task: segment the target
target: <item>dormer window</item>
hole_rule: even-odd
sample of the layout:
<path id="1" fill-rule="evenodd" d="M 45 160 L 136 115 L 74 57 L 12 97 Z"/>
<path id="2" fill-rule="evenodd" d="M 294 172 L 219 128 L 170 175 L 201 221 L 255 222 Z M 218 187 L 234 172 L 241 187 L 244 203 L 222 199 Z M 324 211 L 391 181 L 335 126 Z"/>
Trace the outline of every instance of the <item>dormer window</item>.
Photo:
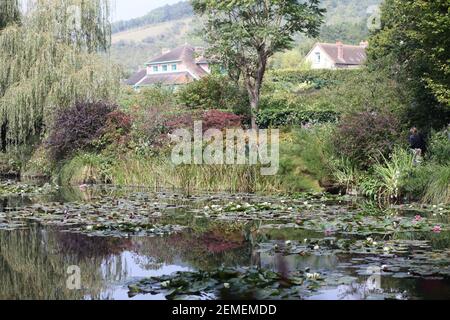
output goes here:
<path id="1" fill-rule="evenodd" d="M 167 65 L 163 65 L 162 67 L 162 71 L 165 72 L 169 71 L 168 70 L 168 66 Z"/>
<path id="2" fill-rule="evenodd" d="M 158 72 L 159 70 L 158 66 L 153 66 L 153 72 Z"/>
<path id="3" fill-rule="evenodd" d="M 316 58 L 317 59 L 315 59 L 317 64 L 319 64 L 321 61 L 321 56 L 320 52 L 316 52 L 315 54 Z"/>
<path id="4" fill-rule="evenodd" d="M 177 69 L 177 64 L 172 64 L 172 71 L 176 71 Z"/>

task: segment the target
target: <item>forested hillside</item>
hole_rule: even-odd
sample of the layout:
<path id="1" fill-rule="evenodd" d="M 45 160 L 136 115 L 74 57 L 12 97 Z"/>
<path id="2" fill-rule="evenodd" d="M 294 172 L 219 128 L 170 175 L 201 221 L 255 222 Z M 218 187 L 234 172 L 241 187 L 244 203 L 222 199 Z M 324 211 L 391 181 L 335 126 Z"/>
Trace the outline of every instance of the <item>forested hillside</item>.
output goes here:
<path id="1" fill-rule="evenodd" d="M 153 10 L 141 17 L 125 21 L 118 21 L 112 25 L 112 32 L 115 33 L 152 24 L 176 20 L 184 18 L 193 16 L 193 11 L 191 6 L 188 1 L 184 1 L 173 5 L 167 5 Z"/>
<path id="2" fill-rule="evenodd" d="M 195 18 L 189 0 L 172 5 L 167 5 L 152 11 L 142 17 L 126 21 L 120 21 L 112 25 L 113 37 L 113 44 L 111 52 L 113 59 L 125 66 L 126 71 L 130 73 L 136 70 L 149 58 L 159 53 L 164 48 L 172 48 L 187 42 L 197 45 L 202 45 L 201 38 L 196 33 L 200 25 L 199 21 Z M 298 55 L 303 55 L 315 40 L 330 42 L 340 40 L 346 43 L 356 44 L 368 37 L 367 21 L 369 8 L 374 5 L 380 4 L 382 0 L 322 0 L 322 6 L 327 9 L 326 22 L 323 26 L 319 39 L 306 39 L 302 37 L 297 37 L 298 49 Z"/>

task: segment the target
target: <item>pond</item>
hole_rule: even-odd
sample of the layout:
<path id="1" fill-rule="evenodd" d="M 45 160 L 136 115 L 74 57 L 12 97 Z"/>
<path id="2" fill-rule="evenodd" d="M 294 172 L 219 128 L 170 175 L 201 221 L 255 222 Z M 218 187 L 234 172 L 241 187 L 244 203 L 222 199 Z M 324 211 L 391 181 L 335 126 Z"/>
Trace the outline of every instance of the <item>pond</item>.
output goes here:
<path id="1" fill-rule="evenodd" d="M 175 192 L 156 192 L 132 188 L 90 187 L 77 188 L 44 188 L 14 189 L 0 199 L 0 299 L 117 299 L 121 300 L 206 299 L 438 299 L 450 299 L 450 256 L 449 207 L 444 205 L 435 206 L 403 205 L 380 209 L 373 203 L 360 199 L 322 194 L 302 194 L 286 196 L 234 194 L 207 194 L 187 195 Z"/>

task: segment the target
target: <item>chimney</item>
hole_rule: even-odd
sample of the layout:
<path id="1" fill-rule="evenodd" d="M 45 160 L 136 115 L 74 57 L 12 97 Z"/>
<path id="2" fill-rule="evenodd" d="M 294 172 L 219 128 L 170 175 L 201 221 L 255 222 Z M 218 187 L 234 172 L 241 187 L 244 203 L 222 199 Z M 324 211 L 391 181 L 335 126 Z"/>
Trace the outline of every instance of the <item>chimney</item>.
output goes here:
<path id="1" fill-rule="evenodd" d="M 360 44 L 360 46 L 364 48 L 368 48 L 369 44 L 369 42 L 367 41 L 361 41 Z"/>
<path id="2" fill-rule="evenodd" d="M 343 43 L 341 41 L 337 41 L 336 44 L 338 51 L 338 59 L 343 60 L 344 58 L 344 50 Z"/>

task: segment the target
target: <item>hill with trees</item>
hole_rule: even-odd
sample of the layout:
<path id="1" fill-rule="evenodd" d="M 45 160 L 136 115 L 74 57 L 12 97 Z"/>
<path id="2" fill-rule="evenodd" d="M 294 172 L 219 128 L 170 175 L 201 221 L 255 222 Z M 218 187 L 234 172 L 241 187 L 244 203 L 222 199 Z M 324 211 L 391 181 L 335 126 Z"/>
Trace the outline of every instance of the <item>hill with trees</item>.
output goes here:
<path id="1" fill-rule="evenodd" d="M 112 24 L 113 42 L 111 50 L 112 58 L 123 65 L 128 73 L 135 71 L 147 60 L 160 52 L 164 48 L 172 48 L 187 42 L 196 45 L 203 45 L 202 39 L 196 34 L 200 27 L 200 21 L 194 17 L 193 9 L 189 1 L 184 1 L 173 5 L 167 5 L 156 9 L 141 17 L 125 21 L 120 21 Z M 307 39 L 303 37 L 297 37 L 296 46 L 298 57 L 303 56 L 315 41 L 334 42 L 341 39 L 344 43 L 357 44 L 368 37 L 367 20 L 371 6 L 380 4 L 383 0 L 321 0 L 321 6 L 327 9 L 326 20 L 317 39 Z"/>

